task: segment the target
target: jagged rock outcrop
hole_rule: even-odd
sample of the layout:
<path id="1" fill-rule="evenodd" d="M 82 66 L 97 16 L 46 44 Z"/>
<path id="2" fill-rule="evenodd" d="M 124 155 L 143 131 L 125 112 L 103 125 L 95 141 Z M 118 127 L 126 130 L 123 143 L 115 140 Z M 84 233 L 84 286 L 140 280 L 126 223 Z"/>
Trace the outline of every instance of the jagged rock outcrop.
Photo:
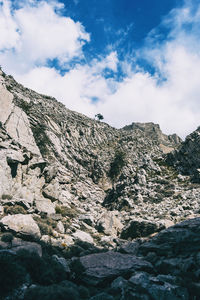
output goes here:
<path id="1" fill-rule="evenodd" d="M 70 299 L 123 299 L 196 299 L 200 290 L 198 282 L 199 276 L 199 245 L 198 234 L 199 219 L 190 220 L 200 216 L 200 189 L 199 182 L 200 156 L 199 129 L 186 138 L 184 143 L 176 134 L 168 136 L 161 132 L 159 125 L 151 123 L 134 123 L 121 129 L 116 129 L 106 124 L 69 110 L 54 98 L 39 94 L 18 84 L 13 78 L 0 71 L 0 243 L 0 266 L 9 272 L 14 284 L 11 289 L 5 287 L 5 278 L 0 276 L 0 286 L 7 300 L 16 299 L 39 299 L 41 293 L 46 297 L 58 299 L 62 294 L 69 294 Z M 114 163 L 117 151 L 123 154 L 124 162 L 113 178 L 110 169 Z M 35 270 L 30 261 L 36 263 L 40 272 Z M 47 276 L 47 266 L 51 266 Z M 179 225 L 175 223 L 187 220 Z M 80 282 L 85 287 L 79 288 Z"/>
<path id="2" fill-rule="evenodd" d="M 199 183 L 200 181 L 200 154 L 199 150 L 200 144 L 200 127 L 198 127 L 196 131 L 187 136 L 185 141 L 181 144 L 180 148 L 172 153 L 168 156 L 168 162 L 172 165 L 176 167 L 179 171 L 180 172 L 185 175 L 190 175 L 192 176 L 192 180 Z"/>

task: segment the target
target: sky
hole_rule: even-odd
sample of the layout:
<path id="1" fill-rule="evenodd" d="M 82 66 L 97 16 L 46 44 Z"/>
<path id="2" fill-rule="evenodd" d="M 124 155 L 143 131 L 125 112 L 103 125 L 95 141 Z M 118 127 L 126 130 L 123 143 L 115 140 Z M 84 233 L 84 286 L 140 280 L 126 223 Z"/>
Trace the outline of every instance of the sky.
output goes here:
<path id="1" fill-rule="evenodd" d="M 133 122 L 153 122 L 159 124 L 164 133 L 169 134 L 176 133 L 183 138 L 197 128 L 200 124 L 200 3 L 196 0 L 65 0 L 0 0 L 0 64 L 6 73 L 12 75 L 20 83 L 41 93 L 55 97 L 69 108 L 94 118 L 95 114 L 100 113 L 104 116 L 104 121 L 115 127 L 120 128 Z"/>

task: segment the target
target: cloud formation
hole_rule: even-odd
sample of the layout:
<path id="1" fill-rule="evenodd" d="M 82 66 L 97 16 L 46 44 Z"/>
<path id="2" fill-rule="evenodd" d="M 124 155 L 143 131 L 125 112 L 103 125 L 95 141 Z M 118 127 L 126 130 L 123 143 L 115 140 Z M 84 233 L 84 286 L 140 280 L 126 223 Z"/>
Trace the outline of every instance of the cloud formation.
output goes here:
<path id="1" fill-rule="evenodd" d="M 37 65 L 45 65 L 50 60 L 56 59 L 61 66 L 74 58 L 82 56 L 82 46 L 91 39 L 90 38 L 89 34 L 85 32 L 84 27 L 78 22 L 74 22 L 71 18 L 62 16 L 60 10 L 62 10 L 62 6 L 55 2 L 37 1 L 27 1 L 22 7 L 15 9 L 10 1 L 4 0 L 1 2 L 0 18 L 2 25 L 0 31 L 0 50 L 2 50 L 0 57 L 2 64 L 6 66 L 7 69 L 20 72 L 26 72 Z"/>
<path id="2" fill-rule="evenodd" d="M 83 113 L 92 117 L 97 113 L 103 113 L 105 121 L 116 127 L 120 127 L 133 122 L 147 122 L 152 121 L 161 125 L 161 129 L 166 133 L 177 133 L 183 137 L 200 125 L 200 104 L 199 100 L 200 90 L 200 44 L 199 39 L 200 29 L 200 6 L 196 0 L 185 1 L 184 6 L 172 10 L 169 15 L 165 17 L 159 27 L 151 31 L 147 37 L 144 46 L 137 51 L 133 49 L 133 54 L 122 61 L 119 61 L 118 49 L 110 47 L 110 51 L 104 56 L 98 57 L 88 62 L 84 61 L 84 54 L 83 45 L 90 42 L 90 35 L 85 30 L 83 25 L 62 14 L 62 5 L 55 1 L 29 1 L 20 8 L 12 8 L 8 0 L 0 1 L 0 58 L 3 68 L 23 84 L 40 92 L 54 96 L 69 108 Z M 78 62 L 70 69 L 61 73 L 58 68 L 53 67 L 49 64 L 49 60 L 56 60 L 62 68 L 79 56 Z M 164 39 L 159 28 L 165 28 L 167 33 Z M 146 65 L 153 66 L 154 72 L 149 72 Z M 119 77 L 119 70 L 123 70 L 123 78 Z M 145 60 L 146 64 L 140 64 L 141 59 Z"/>

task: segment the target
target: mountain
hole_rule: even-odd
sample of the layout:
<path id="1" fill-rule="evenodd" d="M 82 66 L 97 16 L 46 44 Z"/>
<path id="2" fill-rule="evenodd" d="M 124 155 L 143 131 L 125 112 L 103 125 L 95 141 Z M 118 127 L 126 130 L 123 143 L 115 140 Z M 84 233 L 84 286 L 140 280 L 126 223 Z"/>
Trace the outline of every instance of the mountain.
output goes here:
<path id="1" fill-rule="evenodd" d="M 199 225 L 199 200 L 200 190 L 198 173 L 200 167 L 199 148 L 199 129 L 186 138 L 184 142 L 175 134 L 167 136 L 160 129 L 159 125 L 151 123 L 136 123 L 117 129 L 68 109 L 54 98 L 39 94 L 22 86 L 1 70 L 0 75 L 0 215 L 1 237 L 0 264 L 6 271 L 7 276 L 0 277 L 3 299 L 54 299 L 193 299 L 199 293 L 198 272 L 199 261 L 197 257 L 199 249 L 196 233 Z M 189 287 L 187 271 L 192 269 L 192 291 Z M 185 248 L 182 252 L 177 250 L 182 244 Z M 36 266 L 29 267 L 30 261 L 34 262 Z M 179 268 L 180 261 L 184 266 L 184 270 Z M 49 266 L 48 276 L 44 274 Z M 168 240 L 172 243 L 168 250 Z M 10 284 L 9 273 L 13 279 Z M 184 235 L 179 239 L 180 231 Z M 187 251 L 189 242 L 191 251 Z M 195 237 L 193 243 L 190 237 Z"/>

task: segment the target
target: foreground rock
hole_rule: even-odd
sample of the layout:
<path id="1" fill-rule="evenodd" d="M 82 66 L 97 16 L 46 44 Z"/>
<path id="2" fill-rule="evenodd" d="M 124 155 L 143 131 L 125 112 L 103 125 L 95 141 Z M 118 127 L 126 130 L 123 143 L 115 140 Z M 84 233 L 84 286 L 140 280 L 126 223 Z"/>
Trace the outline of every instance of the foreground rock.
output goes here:
<path id="1" fill-rule="evenodd" d="M 141 219 L 139 220 L 134 220 L 130 221 L 128 225 L 122 230 L 121 234 L 121 238 L 124 239 L 141 237 L 145 237 L 150 235 L 151 234 L 159 231 L 165 228 L 164 227 L 164 226 L 160 224 L 155 222 L 150 222 L 145 220 L 141 220 Z"/>
<path id="2" fill-rule="evenodd" d="M 153 272 L 153 266 L 148 262 L 131 255 L 123 254 L 111 251 L 111 252 L 102 253 L 98 254 L 93 254 L 81 257 L 80 261 L 82 265 L 85 270 L 83 274 L 83 280 L 89 284 L 93 285 L 97 285 L 102 284 L 106 282 L 107 283 L 118 276 L 122 275 L 125 276 L 133 272 L 142 270 L 146 271 Z"/>
<path id="3" fill-rule="evenodd" d="M 40 230 L 37 224 L 33 219 L 31 215 L 16 214 L 14 217 L 10 215 L 10 216 L 3 217 L 0 221 L 1 227 L 2 225 L 4 229 L 14 231 L 15 233 L 36 238 L 40 238 L 41 236 Z"/>
<path id="4" fill-rule="evenodd" d="M 141 253 L 146 254 L 150 252 L 154 252 L 160 256 L 164 255 L 169 257 L 179 255 L 190 255 L 196 253 L 200 250 L 200 218 L 193 219 L 187 220 L 181 223 L 164 230 L 154 237 L 148 242 L 144 243 L 140 248 Z"/>

